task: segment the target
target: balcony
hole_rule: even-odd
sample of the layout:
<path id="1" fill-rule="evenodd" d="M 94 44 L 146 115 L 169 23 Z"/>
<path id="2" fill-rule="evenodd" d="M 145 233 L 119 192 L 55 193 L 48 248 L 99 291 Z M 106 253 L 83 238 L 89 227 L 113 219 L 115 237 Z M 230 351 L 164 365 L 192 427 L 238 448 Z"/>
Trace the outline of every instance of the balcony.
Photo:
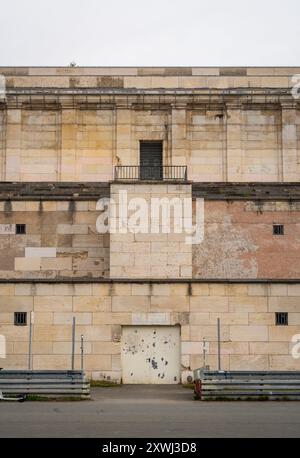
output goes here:
<path id="1" fill-rule="evenodd" d="M 187 166 L 115 166 L 114 179 L 118 181 L 128 180 L 145 181 L 187 181 Z"/>

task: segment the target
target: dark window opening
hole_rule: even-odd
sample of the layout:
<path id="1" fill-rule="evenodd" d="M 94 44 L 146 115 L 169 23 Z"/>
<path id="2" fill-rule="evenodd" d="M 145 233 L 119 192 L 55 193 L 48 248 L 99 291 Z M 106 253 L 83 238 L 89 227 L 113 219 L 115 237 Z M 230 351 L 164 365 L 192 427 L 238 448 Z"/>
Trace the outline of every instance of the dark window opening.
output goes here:
<path id="1" fill-rule="evenodd" d="M 276 312 L 275 316 L 276 316 L 275 324 L 278 326 L 287 326 L 288 324 L 288 313 L 286 312 Z"/>
<path id="2" fill-rule="evenodd" d="M 14 325 L 19 326 L 26 326 L 27 324 L 27 312 L 15 312 L 14 315 Z"/>
<path id="3" fill-rule="evenodd" d="M 26 234 L 26 225 L 24 224 L 16 224 L 16 234 Z"/>
<path id="4" fill-rule="evenodd" d="M 284 225 L 282 224 L 274 224 L 273 227 L 273 235 L 284 235 Z"/>
<path id="5" fill-rule="evenodd" d="M 163 163 L 162 159 L 163 153 L 163 145 L 162 141 L 140 141 L 140 180 L 163 180 Z"/>

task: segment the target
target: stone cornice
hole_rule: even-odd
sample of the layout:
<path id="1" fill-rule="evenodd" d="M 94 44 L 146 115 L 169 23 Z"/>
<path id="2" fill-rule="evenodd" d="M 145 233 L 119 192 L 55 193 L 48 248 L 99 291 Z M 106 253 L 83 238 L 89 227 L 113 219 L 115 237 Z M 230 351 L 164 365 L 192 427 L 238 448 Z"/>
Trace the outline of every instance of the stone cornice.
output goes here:
<path id="1" fill-rule="evenodd" d="M 249 201 L 253 200 L 260 201 L 284 200 L 293 201 L 300 201 L 300 183 L 261 183 L 257 182 L 251 183 L 198 183 L 194 182 L 192 186 L 193 197 L 203 198 L 209 200 L 240 200 Z"/>
<path id="2" fill-rule="evenodd" d="M 95 200 L 110 195 L 110 183 L 122 183 L 114 181 L 112 182 L 47 182 L 0 182 L 0 200 Z M 295 182 L 283 183 L 228 183 L 224 182 L 214 183 L 208 182 L 204 183 L 194 182 L 176 182 L 176 184 L 192 184 L 192 191 L 193 197 L 203 198 L 209 200 L 237 200 L 252 201 L 250 200 L 263 201 L 281 200 L 288 201 L 300 201 L 300 183 Z M 135 182 L 137 184 L 146 184 L 143 181 Z M 157 184 L 167 183 L 164 181 L 160 181 Z M 153 181 L 148 183 L 154 185 Z M 127 180 L 126 184 L 131 183 Z"/>
<path id="3" fill-rule="evenodd" d="M 110 195 L 109 184 L 104 182 L 100 183 L 88 182 L 90 183 L 66 182 L 0 182 L 0 200 L 80 200 L 95 200 L 101 197 L 106 197 Z"/>

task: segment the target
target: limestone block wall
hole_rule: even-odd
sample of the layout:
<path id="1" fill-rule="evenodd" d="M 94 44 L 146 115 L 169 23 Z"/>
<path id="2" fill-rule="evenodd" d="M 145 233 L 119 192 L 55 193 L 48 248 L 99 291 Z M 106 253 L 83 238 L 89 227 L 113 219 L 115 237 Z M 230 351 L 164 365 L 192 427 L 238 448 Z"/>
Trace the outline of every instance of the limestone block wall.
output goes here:
<path id="1" fill-rule="evenodd" d="M 282 136 L 283 166 L 282 164 L 283 172 L 283 177 L 287 177 L 291 181 L 300 181 L 295 178 L 298 176 L 298 172 L 300 164 L 300 115 L 299 111 L 287 104 L 283 106 L 281 117 L 283 129 L 282 130 Z"/>
<path id="2" fill-rule="evenodd" d="M 140 155 L 140 140 L 144 140 L 163 141 L 163 160 L 165 165 L 170 164 L 171 150 L 171 143 L 168 128 L 171 121 L 171 109 L 151 109 L 151 107 L 144 109 L 140 109 L 117 107 L 116 112 L 115 127 L 116 131 L 115 154 L 114 162 L 118 165 L 134 165 L 138 166 L 140 162 L 139 153 Z"/>
<path id="3" fill-rule="evenodd" d="M 120 106 L 96 108 L 92 103 L 85 109 L 58 105 L 54 108 L 39 109 L 0 107 L 0 148 L 2 181 L 61 181 L 106 182 L 113 179 L 113 165 L 139 165 L 139 146 L 141 140 L 163 141 L 163 161 L 165 165 L 188 165 L 188 178 L 193 181 L 206 182 L 264 182 L 299 181 L 300 173 L 299 151 L 300 125 L 299 109 L 271 103 L 260 107 L 223 105 L 211 110 L 203 102 L 191 109 L 188 103 L 173 106 L 171 101 L 159 108 L 154 103 L 140 107 L 133 104 L 128 108 Z"/>
<path id="4" fill-rule="evenodd" d="M 238 107 L 228 103 L 225 109 L 206 110 L 202 111 L 193 110 L 188 112 L 188 123 L 187 127 L 189 142 L 189 155 L 187 159 L 189 178 L 194 181 L 265 182 L 299 181 L 299 159 L 298 155 L 300 114 L 298 110 L 285 106 L 269 105 L 268 109 L 253 107 Z"/>
<path id="5" fill-rule="evenodd" d="M 151 211 L 152 199 L 166 199 L 171 203 L 171 198 L 178 199 L 182 206 L 182 216 L 184 216 L 183 204 L 185 198 L 191 198 L 191 184 L 172 184 L 168 183 L 158 184 L 141 184 L 112 183 L 111 188 L 111 197 L 116 202 L 118 209 L 120 202 L 120 192 L 126 192 L 126 198 L 129 205 L 135 199 L 143 199 L 146 205 L 147 217 L 136 224 L 142 228 L 136 232 L 125 226 L 125 232 L 118 231 L 110 234 L 110 278 L 192 278 L 192 245 L 186 243 L 187 232 L 176 232 L 173 207 L 170 207 L 170 231 L 167 232 L 167 221 L 162 218 L 162 210 L 160 212 L 158 221 L 154 221 L 156 217 Z M 139 207 L 130 207 L 125 224 L 130 224 L 130 219 Z M 120 227 L 123 217 L 118 213 L 115 219 L 116 226 Z M 152 223 L 158 223 L 158 233 L 151 232 Z"/>
<path id="6" fill-rule="evenodd" d="M 193 278 L 270 278 L 300 278 L 300 202 L 280 201 L 215 201 L 205 200 L 204 238 L 201 244 L 193 244 Z M 284 224 L 284 235 L 273 235 L 273 224 Z"/>
<path id="7" fill-rule="evenodd" d="M 236 88 L 245 87 L 256 88 L 260 87 L 275 88 L 286 88 L 294 86 L 293 76 L 300 73 L 300 67 L 188 67 L 61 67 L 0 67 L 0 73 L 7 77 L 7 87 L 41 87 L 81 88 L 99 87 L 112 88 L 147 88 L 151 89 L 160 88 L 226 88 L 231 87 Z"/>
<path id="8" fill-rule="evenodd" d="M 281 116 L 281 110 L 254 110 L 242 112 L 242 139 L 241 139 L 243 151 L 242 156 L 242 172 L 244 181 L 283 181 L 283 176 L 281 157 L 281 139 L 282 135 Z"/>
<path id="9" fill-rule="evenodd" d="M 139 165 L 139 140 L 163 140 L 164 165 L 187 165 L 189 180 L 204 182 L 263 182 L 298 182 L 300 175 L 299 146 L 300 130 L 299 103 L 292 97 L 293 77 L 300 73 L 300 68 L 185 68 L 0 68 L 0 73 L 6 77 L 7 95 L 6 101 L 0 105 L 0 168 L 2 181 L 109 181 L 113 179 L 113 166 L 118 165 Z M 283 92 L 279 97 L 277 89 Z M 73 90 L 66 93 L 66 88 Z"/>
<path id="10" fill-rule="evenodd" d="M 188 173 L 189 179 L 196 181 L 206 181 L 208 176 L 211 181 L 227 181 L 227 173 L 225 161 L 226 151 L 226 124 L 224 120 L 225 113 L 221 110 L 207 110 L 189 110 L 188 115 L 188 135 L 190 150 L 190 156 L 188 159 Z"/>
<path id="11" fill-rule="evenodd" d="M 76 350 L 75 367 L 80 369 L 80 335 L 84 334 L 84 366 L 88 376 L 98 379 L 122 380 L 122 370 L 120 358 L 122 325 L 181 325 L 181 374 L 184 382 L 192 370 L 203 365 L 203 337 L 209 343 L 205 362 L 213 369 L 217 369 L 217 318 L 221 319 L 221 361 L 223 369 L 240 370 L 299 370 L 299 360 L 292 357 L 291 350 L 295 344 L 291 338 L 300 332 L 300 285 L 293 283 L 187 283 L 129 282 L 123 283 L 110 281 L 105 283 L 8 283 L 0 285 L 0 334 L 5 336 L 7 355 L 5 359 L 1 359 L 1 366 L 8 369 L 27 369 L 29 326 L 13 326 L 13 313 L 17 311 L 34 311 L 33 336 L 33 369 L 68 369 L 71 364 L 71 329 L 72 317 L 76 316 Z M 275 312 L 288 312 L 288 326 L 275 326 Z"/>
<path id="12" fill-rule="evenodd" d="M 88 182 L 97 181 L 109 181 L 112 177 L 113 151 L 115 134 L 114 121 L 114 110 L 108 109 L 97 109 L 91 106 L 91 109 L 82 110 L 70 109 L 63 109 L 61 113 L 61 151 L 59 151 L 60 163 L 58 171 L 57 181 L 84 181 Z"/>
<path id="13" fill-rule="evenodd" d="M 60 112 L 56 110 L 26 110 L 16 109 L 7 111 L 6 150 L 6 177 L 7 181 L 35 181 L 37 176 L 42 181 L 47 181 L 56 180 L 58 169 L 58 152 L 60 145 L 60 122 L 61 124 Z"/>
<path id="14" fill-rule="evenodd" d="M 6 145 L 5 143 L 6 133 L 6 121 L 5 112 L 4 110 L 0 110 L 0 159 L 1 157 L 0 164 L 0 175 L 1 179 L 3 179 L 5 175 L 5 165 L 4 161 Z"/>
<path id="15" fill-rule="evenodd" d="M 204 203 L 204 238 L 202 242 L 191 245 L 186 244 L 186 233 L 174 233 L 174 228 L 171 209 L 170 233 L 163 233 L 161 224 L 158 233 L 153 234 L 149 223 L 149 233 L 98 233 L 96 223 L 101 211 L 96 209 L 96 200 L 84 201 L 17 201 L 0 201 L 0 278 L 60 278 L 64 277 L 103 278 L 169 278 L 234 279 L 238 278 L 263 279 L 296 279 L 300 277 L 300 231 L 300 205 L 298 201 L 252 201 L 212 200 L 206 199 Z M 185 198 L 190 196 L 190 185 L 160 184 L 112 184 L 112 195 L 118 200 L 118 191 L 128 189 L 128 201 L 133 198 L 144 198 L 149 205 L 152 198 L 177 197 Z M 273 224 L 284 224 L 284 235 L 273 235 Z M 16 234 L 16 224 L 26 224 L 26 234 Z M 133 209 L 128 213 L 128 217 L 134 213 Z"/>
<path id="16" fill-rule="evenodd" d="M 108 276 L 109 262 L 109 238 L 104 234 L 99 234 L 96 230 L 96 221 L 99 213 L 96 209 L 96 201 L 53 201 L 0 201 L 0 278 L 43 278 L 84 277 L 88 278 Z M 26 224 L 26 234 L 16 234 L 16 224 Z"/>
<path id="17" fill-rule="evenodd" d="M 5 165 L 5 174 L 3 178 L 7 181 L 107 181 L 112 177 L 112 148 L 114 131 L 113 126 L 113 111 L 92 109 L 88 110 L 61 109 L 58 105 L 55 109 L 8 109 L 6 113 L 2 111 L 2 119 L 5 113 L 7 118 L 5 135 L 6 146 L 3 158 Z M 4 127 L 2 122 L 1 135 L 4 136 Z"/>

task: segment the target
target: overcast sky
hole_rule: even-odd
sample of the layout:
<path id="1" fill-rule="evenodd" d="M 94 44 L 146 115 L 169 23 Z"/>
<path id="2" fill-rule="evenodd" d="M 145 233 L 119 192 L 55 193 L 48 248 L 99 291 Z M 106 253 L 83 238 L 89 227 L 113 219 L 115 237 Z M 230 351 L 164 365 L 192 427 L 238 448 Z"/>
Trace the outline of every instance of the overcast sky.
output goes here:
<path id="1" fill-rule="evenodd" d="M 73 61 L 82 66 L 133 66 L 137 65 L 178 66 L 182 65 L 205 66 L 246 65 L 250 66 L 289 65 L 300 65 L 300 0 L 104 0 L 0 0 L 1 25 L 0 30 L 0 65 L 26 66 L 31 65 L 57 66 L 66 65 Z"/>

